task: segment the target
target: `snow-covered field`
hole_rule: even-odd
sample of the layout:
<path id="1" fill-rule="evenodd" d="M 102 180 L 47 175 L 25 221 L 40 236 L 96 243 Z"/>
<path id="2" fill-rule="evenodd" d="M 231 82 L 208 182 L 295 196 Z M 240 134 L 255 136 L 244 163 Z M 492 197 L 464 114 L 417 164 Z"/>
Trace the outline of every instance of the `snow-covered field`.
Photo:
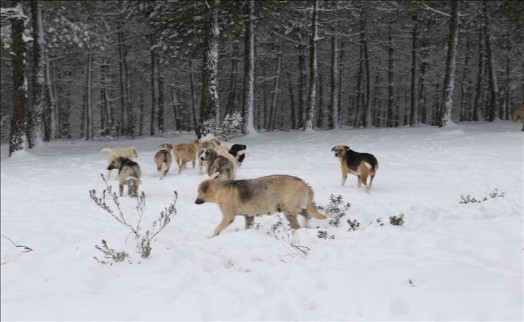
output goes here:
<path id="1" fill-rule="evenodd" d="M 1 179 L 1 320 L 398 320 L 523 320 L 523 136 L 518 123 L 500 122 L 460 124 L 440 129 L 429 127 L 302 132 L 275 132 L 234 139 L 230 143 L 247 143 L 250 152 L 236 177 L 243 179 L 272 174 L 288 174 L 301 177 L 314 188 L 316 204 L 326 207 L 332 194 L 352 204 L 337 228 L 328 221 L 311 220 L 309 227 L 300 229 L 289 239 L 286 230 L 272 228 L 282 215 L 256 217 L 257 228 L 244 231 L 244 219 L 240 217 L 218 237 L 208 238 L 222 217 L 216 204 L 195 205 L 197 186 L 206 177 L 190 167 L 179 175 L 175 163 L 165 180 L 159 180 L 153 160 L 158 144 L 190 141 L 191 135 L 123 141 L 64 141 L 41 145 L 32 152 L 22 151 L 7 159 L 7 146 L 2 146 Z M 174 189 L 178 192 L 177 215 L 152 244 L 151 257 L 143 259 L 134 251 L 135 241 L 126 229 L 96 205 L 89 197 L 89 190 L 95 189 L 99 195 L 105 186 L 99 174 L 105 173 L 107 154 L 100 152 L 102 147 L 138 147 L 146 205 L 142 226 L 146 230 L 172 200 Z M 340 167 L 330 148 L 343 143 L 357 151 L 374 153 L 381 165 L 370 195 L 356 187 L 356 177 L 350 175 L 345 187 L 341 186 Z M 127 260 L 111 265 L 98 263 L 93 257 L 104 258 L 95 247 L 103 238 L 116 250 L 125 250 L 131 254 Z M 136 221 L 135 200 L 126 196 L 120 200 L 130 223 Z M 404 226 L 390 225 L 389 217 L 404 215 Z M 350 232 L 347 219 L 359 221 L 359 229 Z M 461 203 L 467 195 L 481 202 Z M 33 251 L 25 252 L 14 244 L 30 247 Z M 318 238 L 319 231 L 326 232 L 328 239 Z M 308 250 L 307 255 L 292 245 Z M 117 180 L 111 180 L 112 187 L 117 188 Z"/>

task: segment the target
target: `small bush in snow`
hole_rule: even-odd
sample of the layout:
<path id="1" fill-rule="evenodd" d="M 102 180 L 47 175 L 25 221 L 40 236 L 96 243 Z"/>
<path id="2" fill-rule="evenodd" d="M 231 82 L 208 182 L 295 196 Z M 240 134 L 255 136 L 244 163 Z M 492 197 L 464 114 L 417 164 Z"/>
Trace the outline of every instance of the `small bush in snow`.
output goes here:
<path id="1" fill-rule="evenodd" d="M 115 262 L 121 262 L 125 260 L 129 255 L 129 254 L 124 251 L 118 252 L 113 249 L 108 247 L 106 240 L 102 240 L 102 242 L 101 246 L 95 245 L 95 248 L 100 251 L 104 254 L 104 258 L 111 260 L 113 262 L 109 262 L 102 260 L 98 259 L 95 255 L 94 258 L 95 260 L 102 264 L 108 264 L 112 265 L 114 261 Z"/>
<path id="2" fill-rule="evenodd" d="M 318 230 L 317 233 L 317 237 L 321 239 L 335 239 L 335 235 L 329 235 L 327 231 L 322 230 Z"/>
<path id="3" fill-rule="evenodd" d="M 344 203 L 343 199 L 341 195 L 336 196 L 331 193 L 329 203 L 326 207 L 318 206 L 319 210 L 323 211 L 330 219 L 329 223 L 331 226 L 338 227 L 340 223 L 341 218 L 347 214 L 345 212 L 351 207 L 350 203 Z"/>
<path id="4" fill-rule="evenodd" d="M 234 137 L 240 136 L 242 133 L 242 129 L 243 119 L 240 112 L 235 112 L 232 114 L 227 114 L 224 119 L 220 127 L 216 128 L 215 134 L 220 140 L 227 141 Z"/>
<path id="5" fill-rule="evenodd" d="M 463 196 L 465 195 L 461 195 L 461 200 L 459 201 L 459 205 L 460 204 L 481 203 L 487 201 L 488 197 L 484 197 L 479 199 L 473 197 L 468 194 L 469 195 Z M 489 193 L 488 195 L 490 199 L 497 198 L 502 198 L 506 195 L 505 194 L 504 192 L 499 193 L 498 189 L 496 187 L 493 192 Z"/>
<path id="6" fill-rule="evenodd" d="M 392 225 L 403 226 L 404 224 L 404 214 L 400 214 L 399 216 L 393 216 L 389 217 L 390 223 Z"/>
<path id="7" fill-rule="evenodd" d="M 112 191 L 112 187 L 108 183 L 103 175 L 101 175 L 106 187 L 102 192 L 102 196 L 98 197 L 95 190 L 90 190 L 90 196 L 97 206 L 104 210 L 127 229 L 130 231 L 137 241 L 137 250 L 140 254 L 142 258 L 146 258 L 150 256 L 151 252 L 151 242 L 170 222 L 172 217 L 176 214 L 176 210 L 175 206 L 178 195 L 174 190 L 174 200 L 160 213 L 160 217 L 152 223 L 152 227 L 144 232 L 141 225 L 145 206 L 146 197 L 144 191 L 136 198 L 137 204 L 136 208 L 138 215 L 138 222 L 134 225 L 129 224 L 124 214 L 121 209 L 118 194 Z M 115 258 L 120 259 L 123 252 L 116 252 L 108 247 L 106 242 L 102 240 L 102 247 L 96 245 L 95 248 L 104 253 L 105 258 L 113 259 L 116 263 Z M 108 196 L 114 206 L 110 206 L 107 201 Z"/>
<path id="8" fill-rule="evenodd" d="M 348 232 L 349 231 L 355 231 L 359 229 L 360 225 L 360 224 L 356 219 L 350 220 L 352 219 L 348 219 L 347 222 L 349 226 Z"/>
<path id="9" fill-rule="evenodd" d="M 272 225 L 271 230 L 268 234 L 273 235 L 276 239 L 284 242 L 284 244 L 290 248 L 289 255 L 293 256 L 298 255 L 305 256 L 309 254 L 310 248 L 299 244 L 297 232 L 289 226 L 289 224 L 285 223 L 280 215 L 277 215 L 278 221 Z"/>

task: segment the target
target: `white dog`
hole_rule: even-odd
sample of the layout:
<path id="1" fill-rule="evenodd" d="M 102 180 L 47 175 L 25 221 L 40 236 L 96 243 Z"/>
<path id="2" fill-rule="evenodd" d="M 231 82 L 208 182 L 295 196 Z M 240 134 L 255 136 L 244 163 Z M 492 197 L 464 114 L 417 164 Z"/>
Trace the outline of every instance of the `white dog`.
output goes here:
<path id="1" fill-rule="evenodd" d="M 137 157 L 138 157 L 138 152 L 137 148 L 133 147 L 129 147 L 127 148 L 104 148 L 100 151 L 103 152 L 109 152 L 108 162 L 108 166 L 109 165 L 115 160 L 120 157 L 123 157 L 128 159 L 131 160 Z M 108 170 L 107 180 L 110 180 L 111 176 L 111 170 Z"/>

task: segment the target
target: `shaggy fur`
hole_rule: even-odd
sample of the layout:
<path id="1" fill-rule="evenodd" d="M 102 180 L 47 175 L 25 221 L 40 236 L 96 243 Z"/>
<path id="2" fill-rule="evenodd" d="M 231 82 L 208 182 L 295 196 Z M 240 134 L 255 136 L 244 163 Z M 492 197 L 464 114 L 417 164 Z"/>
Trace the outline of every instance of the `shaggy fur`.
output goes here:
<path id="1" fill-rule="evenodd" d="M 164 144 L 160 145 L 160 149 L 161 148 L 154 156 L 154 161 L 160 174 L 160 179 L 163 179 L 166 175 L 170 168 L 172 161 L 171 150 L 172 152 L 173 146 L 170 144 Z"/>
<path id="2" fill-rule="evenodd" d="M 191 161 L 193 169 L 195 168 L 197 156 L 197 151 L 199 150 L 200 142 L 197 138 L 189 143 L 182 143 L 175 145 L 174 149 L 173 149 L 176 161 L 178 165 L 179 169 L 178 173 L 181 173 L 183 168 L 185 168 L 187 162 Z"/>
<path id="3" fill-rule="evenodd" d="M 109 152 L 108 161 L 108 165 L 110 164 L 116 159 L 120 157 L 123 157 L 131 160 L 137 157 L 138 157 L 138 149 L 134 147 L 129 147 L 127 148 L 104 148 L 100 151 L 103 152 Z M 111 170 L 108 170 L 107 179 L 110 180 L 111 178 Z"/>
<path id="4" fill-rule="evenodd" d="M 378 162 L 375 156 L 369 153 L 361 153 L 351 150 L 348 146 L 342 145 L 338 145 L 331 148 L 335 153 L 335 157 L 339 158 L 341 163 L 342 177 L 342 186 L 344 186 L 346 181 L 348 172 L 357 176 L 358 178 L 358 187 L 361 187 L 362 183 L 366 188 L 366 193 L 370 191 L 374 177 L 378 169 Z M 370 178 L 369 185 L 367 181 L 368 176 Z"/>
<path id="5" fill-rule="evenodd" d="M 110 170 L 114 169 L 118 169 L 119 190 L 120 196 L 123 196 L 124 185 L 128 185 L 128 195 L 135 198 L 138 194 L 138 190 L 141 183 L 140 179 L 141 177 L 141 171 L 139 165 L 135 162 L 127 158 L 122 157 L 118 157 L 110 163 L 107 169 Z"/>
<path id="6" fill-rule="evenodd" d="M 235 163 L 226 157 L 218 154 L 216 150 L 209 148 L 205 148 L 207 149 L 201 150 L 199 157 L 199 159 L 206 164 L 206 169 L 209 176 L 215 178 L 223 179 L 234 180 L 236 176 L 236 168 Z"/>
<path id="7" fill-rule="evenodd" d="M 521 106 L 515 110 L 513 114 L 513 118 L 512 118 L 514 122 L 518 122 L 517 121 L 519 118 L 523 124 L 522 130 L 520 131 L 524 131 L 524 105 Z"/>
<path id="8" fill-rule="evenodd" d="M 198 152 L 199 166 L 200 172 L 202 175 L 203 171 L 204 163 L 200 158 L 200 154 L 201 155 L 204 149 L 216 149 L 219 145 L 220 147 L 221 143 L 218 139 L 214 138 L 213 139 L 201 142 Z"/>
<path id="9" fill-rule="evenodd" d="M 246 230 L 253 224 L 254 216 L 264 214 L 271 214 L 279 212 L 285 213 L 290 224 L 293 229 L 300 228 L 297 218 L 298 213 L 307 218 L 325 219 L 326 217 L 318 211 L 314 203 L 314 193 L 311 187 L 301 179 L 293 176 L 283 175 L 272 175 L 248 180 L 205 180 L 199 186 L 196 204 L 215 203 L 219 206 L 223 216 L 222 220 L 214 230 L 213 237 L 217 235 L 232 223 L 236 215 L 243 215 L 246 220 Z"/>

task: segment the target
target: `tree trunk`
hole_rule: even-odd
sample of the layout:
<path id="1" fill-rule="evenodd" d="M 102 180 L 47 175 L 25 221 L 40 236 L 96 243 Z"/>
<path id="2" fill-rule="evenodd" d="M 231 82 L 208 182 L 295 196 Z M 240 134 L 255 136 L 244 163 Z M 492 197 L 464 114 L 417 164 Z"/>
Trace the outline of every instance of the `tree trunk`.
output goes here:
<path id="1" fill-rule="evenodd" d="M 13 113 L 10 126 L 9 145 L 9 157 L 15 152 L 24 149 L 27 142 L 26 132 L 28 110 L 28 99 L 26 73 L 26 60 L 25 62 L 26 52 L 25 45 L 23 37 L 25 16 L 23 14 L 22 3 L 16 3 L 16 7 L 8 9 L 10 14 L 9 19 L 11 26 L 12 51 L 14 55 L 12 57 L 13 81 Z"/>
<path id="2" fill-rule="evenodd" d="M 339 84 L 340 80 L 339 51 L 339 38 L 336 32 L 336 30 L 333 26 L 332 31 L 333 35 L 331 41 L 331 81 L 330 104 L 330 115 L 327 126 L 330 129 L 340 129 L 339 110 Z"/>
<path id="3" fill-rule="evenodd" d="M 411 64 L 411 87 L 410 104 L 409 121 L 409 125 L 412 126 L 417 122 L 416 115 L 418 110 L 417 105 L 416 89 L 417 87 L 416 83 L 417 75 L 417 71 L 416 67 L 417 63 L 417 55 L 418 47 L 417 49 L 418 28 L 418 24 L 417 15 L 413 15 L 412 19 L 413 23 L 412 34 L 412 41 Z"/>
<path id="4" fill-rule="evenodd" d="M 41 128 L 43 112 L 45 108 L 45 62 L 43 50 L 44 50 L 44 41 L 43 24 L 41 12 L 41 7 L 36 0 L 32 0 L 30 3 L 31 7 L 31 12 L 33 32 L 33 72 L 32 89 L 33 105 L 28 118 L 28 126 L 29 130 L 27 134 L 28 138 L 28 148 L 33 148 L 36 144 L 36 140 L 41 138 L 42 129 Z"/>
<path id="5" fill-rule="evenodd" d="M 86 127 L 85 125 L 86 133 L 86 140 L 91 140 L 94 136 L 94 132 L 92 100 L 92 78 L 93 56 L 91 50 L 89 50 L 87 55 L 86 72 Z"/>
<path id="6" fill-rule="evenodd" d="M 483 43 L 482 38 L 483 40 L 483 30 L 482 26 L 479 26 L 478 42 L 479 46 L 478 51 L 479 54 L 478 59 L 478 64 L 477 79 L 475 91 L 475 97 L 473 107 L 473 121 L 479 121 L 482 117 L 482 112 L 481 103 L 483 96 L 483 82 L 485 75 L 484 59 L 485 55 Z"/>
<path id="7" fill-rule="evenodd" d="M 194 76 L 193 61 L 189 59 L 190 69 L 190 78 L 191 98 L 192 114 L 193 128 L 198 138 L 198 133 L 197 128 L 198 130 L 197 113 L 197 105 L 196 98 L 195 81 Z"/>
<path id="8" fill-rule="evenodd" d="M 163 76 L 158 75 L 158 80 L 158 126 L 158 133 L 161 135 L 165 134 L 164 133 L 164 81 Z"/>
<path id="9" fill-rule="evenodd" d="M 309 130 L 313 129 L 314 120 L 315 116 L 316 98 L 317 91 L 318 67 L 317 47 L 318 35 L 318 26 L 319 4 L 319 0 L 314 0 L 314 4 L 312 18 L 312 33 L 310 41 L 310 83 L 308 99 L 308 105 L 306 113 L 305 125 L 304 129 Z"/>
<path id="10" fill-rule="evenodd" d="M 386 127 L 393 127 L 394 123 L 393 106 L 394 108 L 394 96 L 393 63 L 393 49 L 392 30 L 389 26 L 388 39 L 388 91 L 387 106 Z"/>
<path id="11" fill-rule="evenodd" d="M 470 96 L 470 90 L 471 86 L 469 74 L 469 63 L 471 58 L 470 53 L 470 39 L 467 35 L 466 41 L 464 59 L 464 65 L 462 78 L 461 85 L 461 94 L 460 117 L 460 121 L 470 121 L 470 112 L 471 107 Z"/>
<path id="12" fill-rule="evenodd" d="M 155 128 L 155 115 L 158 105 L 158 75 L 159 77 L 158 68 L 158 61 L 156 51 L 155 49 L 156 41 L 155 37 L 153 35 L 150 37 L 151 47 L 150 53 L 151 61 L 151 104 L 150 127 L 150 135 L 154 136 L 156 131 Z"/>
<path id="13" fill-rule="evenodd" d="M 459 22 L 459 1 L 452 1 L 452 6 L 449 35 L 448 40 L 448 48 L 444 81 L 443 88 L 443 100 L 438 112 L 436 123 L 437 127 L 442 127 L 451 122 L 451 117 L 453 102 L 454 79 L 456 66 L 456 53 L 458 44 Z"/>
<path id="14" fill-rule="evenodd" d="M 248 12 L 245 23 L 245 42 L 244 75 L 244 90 L 242 110 L 243 122 L 242 133 L 255 133 L 256 131 L 254 124 L 255 85 L 255 26 L 254 22 L 255 16 L 255 0 L 249 0 L 248 5 Z"/>
<path id="15" fill-rule="evenodd" d="M 120 127 L 119 135 L 127 135 L 130 129 L 129 118 L 130 113 L 128 83 L 129 83 L 128 76 L 128 70 L 126 57 L 127 55 L 127 51 L 124 44 L 124 33 L 122 29 L 122 25 L 119 20 L 117 24 L 118 31 L 117 35 L 118 39 L 119 63 L 120 85 L 120 106 L 121 110 L 120 117 Z"/>
<path id="16" fill-rule="evenodd" d="M 493 41 L 491 36 L 491 32 L 490 28 L 491 24 L 486 2 L 483 2 L 483 13 L 485 21 L 484 27 L 486 55 L 486 59 L 488 70 L 488 80 L 489 98 L 488 105 L 486 111 L 486 120 L 491 122 L 495 120 L 496 115 L 496 111 L 499 110 L 497 106 L 499 102 L 499 91 L 498 80 L 496 72 L 495 59 L 492 48 Z"/>
<path id="17" fill-rule="evenodd" d="M 298 59 L 298 68 L 299 78 L 298 85 L 299 83 L 298 90 L 298 109 L 297 122 L 294 128 L 297 129 L 304 127 L 304 112 L 306 104 L 306 96 L 305 89 L 307 85 L 306 66 L 305 49 L 303 45 L 299 45 L 298 50 L 299 48 Z"/>
<path id="18" fill-rule="evenodd" d="M 218 11 L 221 0 L 211 0 L 207 2 L 209 10 L 206 19 L 207 24 L 204 36 L 204 50 L 202 72 L 202 92 L 200 106 L 200 118 L 197 130 L 197 137 L 203 137 L 209 133 L 215 131 L 219 123 L 219 111 L 218 78 L 218 44 L 219 38 Z"/>
<path id="19" fill-rule="evenodd" d="M 275 72 L 275 81 L 272 96 L 271 104 L 271 108 L 268 122 L 267 127 L 268 131 L 271 131 L 275 129 L 275 127 L 278 111 L 278 102 L 280 90 L 280 80 L 282 60 L 282 45 L 280 44 L 278 48 L 277 60 L 277 64 Z"/>

